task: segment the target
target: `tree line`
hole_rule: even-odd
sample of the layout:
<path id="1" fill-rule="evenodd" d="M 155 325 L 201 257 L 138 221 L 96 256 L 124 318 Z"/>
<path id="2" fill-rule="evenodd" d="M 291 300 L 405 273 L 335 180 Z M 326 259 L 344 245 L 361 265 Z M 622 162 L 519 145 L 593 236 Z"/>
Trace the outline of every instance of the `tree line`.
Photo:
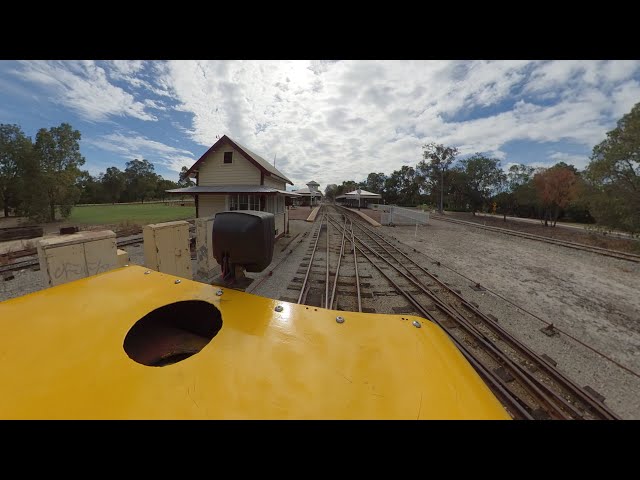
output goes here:
<path id="1" fill-rule="evenodd" d="M 536 168 L 522 164 L 512 165 L 505 173 L 498 159 L 477 153 L 461 160 L 457 148 L 434 143 L 423 145 L 422 158 L 415 166 L 405 165 L 388 175 L 374 171 L 361 181 L 343 181 L 341 185 L 328 185 L 324 193 L 329 199 L 360 188 L 381 194 L 385 203 L 409 206 L 425 205 L 429 208 L 440 208 L 441 200 L 445 209 L 464 211 L 494 211 L 502 214 L 537 218 L 553 227 L 559 218 L 588 223 L 596 222 L 601 226 L 640 234 L 640 102 L 618 121 L 616 128 L 606 134 L 606 139 L 594 147 L 589 163 L 583 171 L 561 162 L 549 168 Z M 80 203 L 107 203 L 145 201 L 151 199 L 164 199 L 167 195 L 165 190 L 193 185 L 183 166 L 177 182 L 167 180 L 155 173 L 153 163 L 141 158 L 127 162 L 123 171 L 114 166 L 96 176 L 81 168 L 85 162 L 79 147 L 81 133 L 66 122 L 56 127 L 40 128 L 33 141 L 15 124 L 0 124 L 0 206 L 6 215 L 26 216 L 38 221 L 51 221 L 69 216 L 74 205 Z"/>
<path id="2" fill-rule="evenodd" d="M 96 176 L 81 168 L 86 160 L 80 153 L 81 133 L 66 122 L 56 127 L 42 128 L 37 132 L 34 141 L 24 133 L 18 124 L 0 124 L 0 204 L 5 216 L 25 216 L 37 221 L 51 221 L 69 216 L 74 205 L 81 203 L 107 203 L 144 201 L 151 199 L 164 199 L 167 195 L 164 190 L 194 185 L 186 176 L 186 166 L 182 169 L 178 182 L 167 180 L 154 172 L 154 164 L 144 159 L 135 159 L 127 162 L 123 171 L 114 166 Z"/>
<path id="3" fill-rule="evenodd" d="M 329 185 L 325 189 L 325 197 L 332 200 L 336 197 L 359 188 L 381 194 L 385 203 L 407 206 L 423 205 L 439 209 L 441 200 L 445 209 L 456 211 L 490 211 L 501 214 L 540 219 L 546 225 L 555 226 L 559 218 L 588 224 L 596 222 L 602 227 L 621 230 L 636 234 L 640 232 L 640 102 L 618 121 L 616 128 L 606 134 L 606 139 L 594 147 L 589 163 L 583 172 L 562 161 L 548 168 L 536 168 L 522 164 L 512 165 L 506 172 L 502 168 L 499 159 L 477 153 L 465 159 L 458 159 L 458 148 L 435 143 L 423 144 L 422 159 L 414 166 L 405 165 L 389 175 L 379 172 L 369 173 L 365 180 L 358 182 L 351 180 Z"/>

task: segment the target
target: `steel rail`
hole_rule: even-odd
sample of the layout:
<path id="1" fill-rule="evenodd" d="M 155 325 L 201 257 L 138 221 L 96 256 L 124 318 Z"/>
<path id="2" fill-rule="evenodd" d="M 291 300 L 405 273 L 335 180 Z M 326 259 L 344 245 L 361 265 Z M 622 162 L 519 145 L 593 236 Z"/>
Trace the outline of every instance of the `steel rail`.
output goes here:
<path id="1" fill-rule="evenodd" d="M 528 419 L 534 419 L 531 415 L 521 403 L 520 399 L 514 396 L 506 387 L 505 382 L 501 379 L 493 372 L 485 367 L 477 361 L 464 345 L 456 338 L 447 333 L 453 342 L 458 348 L 469 362 L 479 371 L 483 378 L 489 379 L 490 383 L 496 387 L 501 398 L 516 412 L 523 418 Z M 438 325 L 446 332 L 446 330 L 438 320 L 431 317 L 428 312 L 412 294 L 402 288 L 388 275 L 358 246 L 354 243 L 354 250 L 358 250 L 393 286 L 397 291 L 407 298 L 424 317 L 426 319 L 432 321 Z"/>
<path id="2" fill-rule="evenodd" d="M 442 301 L 419 282 L 415 281 L 357 236 L 356 239 L 373 254 L 386 263 L 431 299 L 441 311 L 453 319 L 476 341 L 482 345 L 487 353 L 491 353 L 494 360 L 508 368 L 532 397 L 552 411 L 560 418 L 567 419 L 571 418 L 562 408 L 572 408 L 553 391 L 546 393 L 539 387 L 545 387 L 533 375 L 518 365 L 483 334 L 470 324 L 468 320 Z M 580 412 L 574 411 L 574 415 L 581 417 Z"/>
<path id="3" fill-rule="evenodd" d="M 351 239 L 354 258 L 354 262 L 356 285 L 357 292 L 358 312 L 362 312 L 361 294 L 357 259 L 356 248 L 354 237 L 353 224 L 352 219 L 350 224 L 351 228 Z"/>
<path id="4" fill-rule="evenodd" d="M 329 288 L 330 266 L 330 244 L 329 221 L 329 216 L 327 213 L 325 216 L 327 221 L 326 222 L 326 265 L 325 288 L 325 299 L 324 297 L 325 308 L 329 309 Z"/>
<path id="5" fill-rule="evenodd" d="M 443 282 L 412 259 L 378 233 L 372 231 L 362 223 L 357 223 L 358 227 L 374 240 L 368 232 L 373 234 L 392 247 L 406 259 L 455 297 L 470 311 L 481 318 L 486 326 L 498 335 L 516 351 L 541 367 L 547 375 L 551 377 L 554 381 L 577 397 L 589 408 L 595 411 L 605 419 L 619 419 L 616 415 L 604 406 L 588 392 L 581 388 L 574 382 L 563 374 L 504 329 Z M 405 264 L 397 260 L 392 254 L 388 252 L 392 257 L 406 268 Z M 547 389 L 549 388 L 543 385 Z"/>
<path id="6" fill-rule="evenodd" d="M 320 220 L 319 225 L 317 229 L 317 234 L 313 248 L 312 254 L 310 258 L 308 266 L 302 285 L 299 297 L 297 303 L 299 304 L 306 300 L 306 289 L 310 271 L 313 263 L 313 259 L 317 250 L 318 240 L 319 240 L 322 228 L 322 224 L 324 220 L 324 214 Z"/>
<path id="7" fill-rule="evenodd" d="M 623 260 L 640 263 L 640 255 L 594 246 L 539 235 L 526 232 L 522 232 L 493 226 L 481 225 L 477 223 L 456 219 L 443 218 L 435 216 L 430 217 L 440 221 L 450 222 L 455 224 L 472 226 L 478 228 L 532 240 L 541 241 L 547 243 L 574 249 L 585 251 Z"/>
<path id="8" fill-rule="evenodd" d="M 405 266 L 386 249 L 376 242 L 394 261 L 402 265 L 414 279 L 410 278 L 396 266 L 359 238 L 360 243 L 406 278 L 431 299 L 440 310 L 453 319 L 464 328 L 466 332 L 483 345 L 487 351 L 491 352 L 494 360 L 508 368 L 514 376 L 518 378 L 520 384 L 535 398 L 541 399 L 544 404 L 561 418 L 570 419 L 563 409 L 567 409 L 576 417 L 582 417 L 581 413 L 571 406 L 567 401 L 545 385 L 537 380 L 531 373 L 510 359 L 508 355 L 496 346 L 494 342 L 490 340 L 466 318 L 458 310 L 444 302 L 432 292 Z"/>
<path id="9" fill-rule="evenodd" d="M 345 217 L 343 233 L 341 243 L 341 248 L 340 253 L 338 257 L 338 261 L 335 275 L 333 285 L 330 303 L 328 308 L 333 309 L 334 305 L 335 294 L 340 271 L 341 261 L 344 253 L 345 241 L 346 225 L 347 221 Z"/>
<path id="10" fill-rule="evenodd" d="M 510 300 L 497 292 L 486 286 L 483 287 L 485 291 L 497 297 L 523 312 L 534 318 L 546 326 L 551 326 L 560 333 L 566 336 L 572 340 L 588 349 L 634 376 L 640 378 L 640 374 L 607 355 L 603 352 L 577 338 L 556 325 L 542 318 Z M 473 283 L 476 281 L 448 266 L 441 264 L 441 266 L 449 270 L 459 276 Z M 421 254 L 433 261 L 437 260 L 421 251 Z"/>

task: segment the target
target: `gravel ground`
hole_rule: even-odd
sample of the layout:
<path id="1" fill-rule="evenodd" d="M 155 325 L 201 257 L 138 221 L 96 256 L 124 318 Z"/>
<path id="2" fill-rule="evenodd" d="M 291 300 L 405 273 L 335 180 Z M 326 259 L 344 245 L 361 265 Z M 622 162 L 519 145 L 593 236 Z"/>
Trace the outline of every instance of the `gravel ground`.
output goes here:
<path id="1" fill-rule="evenodd" d="M 633 253 L 640 254 L 640 239 L 624 238 L 624 233 L 622 236 L 616 235 L 599 233 L 595 231 L 586 230 L 582 227 L 574 228 L 567 228 L 559 224 L 555 227 L 544 227 L 539 221 L 535 222 L 508 219 L 504 222 L 502 216 L 495 216 L 481 215 L 473 216 L 472 214 L 461 212 L 447 212 L 446 217 L 456 219 L 477 223 L 483 225 L 509 229 L 532 234 L 590 245 Z M 436 221 L 439 215 L 437 214 L 432 216 Z"/>
<path id="2" fill-rule="evenodd" d="M 6 300 L 20 296 L 40 290 L 44 287 L 44 281 L 39 270 L 34 272 L 35 267 L 31 267 L 22 270 L 13 272 L 14 278 L 11 280 L 3 281 L 1 276 L 0 279 L 0 301 Z"/>
<path id="3" fill-rule="evenodd" d="M 538 353 L 548 355 L 558 362 L 558 368 L 583 387 L 587 384 L 606 397 L 605 403 L 623 418 L 640 419 L 640 379 L 564 335 L 549 337 L 540 331 L 544 324 L 488 292 L 477 292 L 469 287 L 478 282 L 602 352 L 636 372 L 640 369 L 640 265 L 607 257 L 448 223 L 432 221 L 430 225 L 420 228 L 416 239 L 413 227 L 380 227 L 379 231 L 395 237 L 405 244 L 441 262 L 442 266 L 438 267 L 426 256 L 423 265 L 437 272 L 442 280 L 461 290 L 465 297 L 478 303 L 482 311 L 495 315 L 506 329 Z M 470 278 L 473 282 L 453 273 L 446 266 Z"/>
<path id="4" fill-rule="evenodd" d="M 539 354 L 546 354 L 557 362 L 560 370 L 581 386 L 590 386 L 605 397 L 605 403 L 623 418 L 640 419 L 640 379 L 564 335 L 549 337 L 539 330 L 546 325 L 489 292 L 477 292 L 469 287 L 477 282 L 498 293 L 524 309 L 532 312 L 635 371 L 640 371 L 640 295 L 640 265 L 560 247 L 442 222 L 431 222 L 428 226 L 419 228 L 417 238 L 414 227 L 381 227 L 374 230 L 400 239 L 403 244 L 427 255 L 411 254 L 419 263 L 437 273 L 440 279 L 461 290 L 465 298 L 478 303 L 482 311 L 494 315 L 507 330 Z M 310 251 L 312 238 L 310 234 L 277 269 L 259 285 L 255 283 L 247 290 L 259 295 L 290 301 L 297 297 L 299 291 L 288 290 L 294 277 L 303 277 L 305 269 L 300 267 Z M 390 286 L 363 258 L 359 258 L 359 270 L 371 287 L 363 290 L 373 294 L 373 298 L 363 298 L 363 307 L 375 309 L 377 313 L 396 313 L 408 304 L 404 299 L 393 294 Z M 346 255 L 340 280 L 345 280 L 353 276 L 353 263 Z M 339 298 L 338 309 L 353 309 L 354 303 L 347 297 Z M 448 267 L 465 274 L 470 281 L 451 271 Z M 441 267 L 435 266 L 435 260 L 441 261 Z M 342 285 L 337 291 L 350 289 Z M 331 258 L 337 258 L 333 248 Z"/>

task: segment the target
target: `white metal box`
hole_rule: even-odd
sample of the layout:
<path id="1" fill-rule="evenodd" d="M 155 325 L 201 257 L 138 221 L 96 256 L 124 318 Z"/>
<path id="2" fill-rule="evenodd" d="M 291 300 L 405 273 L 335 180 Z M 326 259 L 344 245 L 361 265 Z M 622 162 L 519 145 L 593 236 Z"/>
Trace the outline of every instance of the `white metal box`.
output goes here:
<path id="1" fill-rule="evenodd" d="M 117 263 L 118 267 L 124 267 L 124 266 L 129 264 L 130 261 L 130 257 L 127 251 L 121 249 L 117 249 Z"/>
<path id="2" fill-rule="evenodd" d="M 46 286 L 54 286 L 107 271 L 117 267 L 116 244 L 116 234 L 112 231 L 106 230 L 104 231 L 84 231 L 73 234 L 50 238 L 44 238 L 37 241 L 37 248 L 41 272 Z"/>
<path id="3" fill-rule="evenodd" d="M 143 229 L 144 252 L 145 266 L 159 272 L 171 274 L 185 278 L 192 279 L 192 268 L 189 244 L 189 223 L 185 221 L 170 222 L 146 225 Z"/>
<path id="4" fill-rule="evenodd" d="M 196 219 L 196 247 L 197 273 L 198 277 L 205 280 L 214 275 L 217 271 L 218 264 L 213 256 L 212 233 L 214 216 L 209 217 L 201 217 Z"/>

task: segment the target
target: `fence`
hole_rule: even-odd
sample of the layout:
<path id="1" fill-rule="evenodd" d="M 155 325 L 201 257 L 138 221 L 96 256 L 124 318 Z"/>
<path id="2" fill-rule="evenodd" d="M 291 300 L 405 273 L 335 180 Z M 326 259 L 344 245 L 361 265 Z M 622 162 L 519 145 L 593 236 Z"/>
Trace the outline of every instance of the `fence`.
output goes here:
<path id="1" fill-rule="evenodd" d="M 183 199 L 158 200 L 154 200 L 146 201 L 143 203 L 139 201 L 135 202 L 124 202 L 112 203 L 108 202 L 104 203 L 82 204 L 77 204 L 73 206 L 76 207 L 102 206 L 135 205 L 160 204 L 174 206 L 184 204 L 191 206 L 195 204 L 194 198 L 187 198 Z"/>
<path id="2" fill-rule="evenodd" d="M 424 225 L 428 224 L 429 214 L 423 211 L 394 206 L 383 205 L 377 207 L 381 212 L 381 225 Z"/>

